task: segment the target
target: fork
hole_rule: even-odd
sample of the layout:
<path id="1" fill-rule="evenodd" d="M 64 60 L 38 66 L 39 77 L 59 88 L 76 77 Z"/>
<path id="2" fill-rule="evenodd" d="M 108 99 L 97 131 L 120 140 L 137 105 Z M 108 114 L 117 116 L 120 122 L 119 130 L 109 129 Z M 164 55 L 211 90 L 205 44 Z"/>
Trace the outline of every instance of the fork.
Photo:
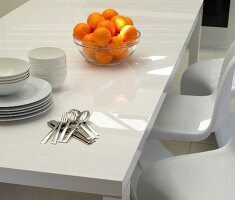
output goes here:
<path id="1" fill-rule="evenodd" d="M 67 113 L 62 113 L 61 117 L 60 118 L 59 125 L 56 131 L 56 133 L 55 133 L 51 143 L 53 144 L 57 144 L 58 138 L 59 137 L 61 128 L 63 124 L 67 122 Z"/>
<path id="2" fill-rule="evenodd" d="M 76 129 L 84 122 L 88 120 L 90 116 L 90 112 L 86 110 L 82 112 L 76 117 L 76 122 L 77 124 L 75 126 L 70 132 L 67 136 L 67 137 L 62 140 L 63 143 L 67 143 Z"/>
<path id="3" fill-rule="evenodd" d="M 46 136 L 42 139 L 40 143 L 42 144 L 46 144 L 48 140 L 52 137 L 52 134 L 53 136 L 55 132 L 59 125 L 56 125 Z"/>
<path id="4" fill-rule="evenodd" d="M 72 122 L 76 120 L 77 115 L 74 113 L 68 112 L 67 115 L 67 123 L 60 136 L 58 140 L 58 142 L 62 142 L 69 127 L 71 123 Z"/>
<path id="5" fill-rule="evenodd" d="M 46 136 L 42 139 L 40 143 L 42 144 L 46 144 L 49 139 L 56 134 L 57 130 L 60 125 L 59 122 Z M 61 118 L 62 120 L 62 115 Z M 61 127 L 60 128 L 61 130 Z"/>

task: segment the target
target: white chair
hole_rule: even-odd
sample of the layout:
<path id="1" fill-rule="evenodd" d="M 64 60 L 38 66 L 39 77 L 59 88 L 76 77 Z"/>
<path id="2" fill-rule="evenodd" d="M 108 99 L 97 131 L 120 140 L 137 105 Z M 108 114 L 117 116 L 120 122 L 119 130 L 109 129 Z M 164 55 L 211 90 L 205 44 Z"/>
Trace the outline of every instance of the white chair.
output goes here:
<path id="1" fill-rule="evenodd" d="M 231 200 L 235 199 L 235 136 L 233 136 L 229 142 L 223 147 L 217 150 L 216 150 L 188 155 L 178 156 L 159 161 L 150 166 L 147 170 L 145 170 L 140 179 L 138 185 L 137 194 L 138 200 Z"/>
<path id="2" fill-rule="evenodd" d="M 223 146 L 227 141 L 229 136 L 223 137 L 221 133 L 223 126 L 228 120 L 230 109 L 230 102 L 232 81 L 233 81 L 235 57 L 230 56 L 229 52 L 226 57 L 222 68 L 217 86 L 212 94 L 205 96 L 177 95 L 179 94 L 167 94 L 156 120 L 152 131 L 150 135 L 150 139 L 155 139 L 159 140 L 164 139 L 169 140 L 192 141 L 198 141 L 202 140 L 206 138 L 213 132 L 215 132 L 216 138 L 219 146 Z"/>
<path id="3" fill-rule="evenodd" d="M 214 92 L 218 84 L 219 77 L 222 66 L 227 64 L 227 63 L 231 58 L 231 57 L 235 55 L 235 41 L 230 47 L 227 52 L 225 58 L 226 56 L 226 60 L 225 62 L 223 58 L 219 59 L 212 59 L 204 61 L 200 61 L 196 63 L 193 64 L 186 69 L 182 77 L 181 82 L 181 94 L 188 95 L 197 95 L 201 96 L 204 95 L 208 95 Z M 235 78 L 234 76 L 233 83 L 231 89 L 231 98 L 235 97 Z"/>

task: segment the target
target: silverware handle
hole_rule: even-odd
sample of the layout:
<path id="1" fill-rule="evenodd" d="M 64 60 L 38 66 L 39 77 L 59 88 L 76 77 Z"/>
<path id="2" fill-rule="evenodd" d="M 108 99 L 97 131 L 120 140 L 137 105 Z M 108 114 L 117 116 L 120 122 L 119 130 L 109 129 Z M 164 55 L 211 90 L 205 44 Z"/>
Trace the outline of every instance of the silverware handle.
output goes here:
<path id="1" fill-rule="evenodd" d="M 92 132 L 94 134 L 97 136 L 101 135 L 93 128 L 87 123 L 84 123 Z"/>
<path id="2" fill-rule="evenodd" d="M 47 143 L 47 142 L 51 137 L 54 133 L 56 129 L 57 129 L 59 125 L 56 125 L 46 136 L 42 139 L 40 143 L 43 144 Z"/>
<path id="3" fill-rule="evenodd" d="M 87 140 L 82 137 L 79 136 L 81 135 L 74 134 L 70 137 L 72 137 L 79 140 L 80 141 L 86 144 L 88 144 L 88 145 L 93 143 L 94 142 L 96 141 L 94 140 Z M 75 133 L 76 133 L 76 132 L 75 131 Z"/>
<path id="4" fill-rule="evenodd" d="M 60 132 L 62 125 L 62 123 L 60 123 L 58 129 L 56 129 L 56 133 L 55 133 L 51 143 L 53 144 L 57 144 L 57 142 Z"/>
<path id="5" fill-rule="evenodd" d="M 80 126 L 92 139 L 95 139 L 96 137 L 87 126 L 83 123 L 81 123 Z"/>
<path id="6" fill-rule="evenodd" d="M 65 139 L 62 140 L 62 143 L 67 143 L 71 137 L 72 135 L 79 125 L 79 124 L 75 126 L 70 132 Z"/>
<path id="7" fill-rule="evenodd" d="M 62 142 L 64 139 L 66 133 L 70 125 L 70 121 L 68 122 L 67 123 L 60 136 L 58 140 L 58 142 Z"/>

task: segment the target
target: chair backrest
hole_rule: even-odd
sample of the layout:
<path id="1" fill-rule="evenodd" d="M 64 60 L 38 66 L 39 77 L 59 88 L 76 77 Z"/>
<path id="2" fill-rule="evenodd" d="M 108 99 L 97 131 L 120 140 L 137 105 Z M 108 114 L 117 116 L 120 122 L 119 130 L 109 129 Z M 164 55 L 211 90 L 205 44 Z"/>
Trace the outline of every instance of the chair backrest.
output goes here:
<path id="1" fill-rule="evenodd" d="M 212 123 L 211 125 L 215 128 L 213 129 L 218 129 L 227 119 L 230 109 L 231 89 L 234 74 L 235 66 L 235 42 L 233 42 L 226 54 L 220 74 L 219 81 L 218 85 L 214 94 L 215 102 L 213 114 L 212 119 Z"/>

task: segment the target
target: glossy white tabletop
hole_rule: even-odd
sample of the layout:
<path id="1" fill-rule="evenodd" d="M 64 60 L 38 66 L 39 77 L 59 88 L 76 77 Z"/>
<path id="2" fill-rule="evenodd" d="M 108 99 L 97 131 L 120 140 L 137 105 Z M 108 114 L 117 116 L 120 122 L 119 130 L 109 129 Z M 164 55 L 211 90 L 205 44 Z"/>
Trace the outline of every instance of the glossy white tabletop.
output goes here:
<path id="1" fill-rule="evenodd" d="M 137 150 L 142 140 L 149 131 L 164 96 L 163 92 L 173 68 L 179 62 L 179 58 L 188 41 L 200 8 L 202 4 L 202 0 L 117 0 L 100 1 L 96 0 L 89 1 L 83 0 L 32 0 L 0 19 L 0 56 L 7 56 L 27 59 L 27 54 L 30 49 L 43 46 L 53 46 L 62 48 L 67 55 L 68 73 L 67 79 L 62 88 L 54 92 L 54 107 L 48 114 L 34 119 L 11 123 L 0 123 L 0 181 L 14 183 L 71 190 L 115 195 L 120 196 L 126 180 L 129 179 L 138 158 L 139 153 Z M 115 8 L 123 15 L 130 16 L 141 33 L 141 40 L 133 56 L 126 62 L 118 66 L 108 68 L 93 66 L 86 63 L 73 44 L 72 35 L 73 26 L 79 22 L 85 21 L 88 14 L 94 11 L 100 11 L 110 7 Z M 68 144 L 50 145 L 52 144 L 41 145 L 40 141 L 49 130 L 46 124 L 48 120 L 59 119 L 60 114 L 73 108 L 82 110 L 87 109 L 92 112 L 91 121 L 95 124 L 95 128 L 100 132 L 100 138 L 93 145 L 86 145 L 73 139 Z M 90 191 L 89 187 L 93 187 L 98 189 Z"/>

